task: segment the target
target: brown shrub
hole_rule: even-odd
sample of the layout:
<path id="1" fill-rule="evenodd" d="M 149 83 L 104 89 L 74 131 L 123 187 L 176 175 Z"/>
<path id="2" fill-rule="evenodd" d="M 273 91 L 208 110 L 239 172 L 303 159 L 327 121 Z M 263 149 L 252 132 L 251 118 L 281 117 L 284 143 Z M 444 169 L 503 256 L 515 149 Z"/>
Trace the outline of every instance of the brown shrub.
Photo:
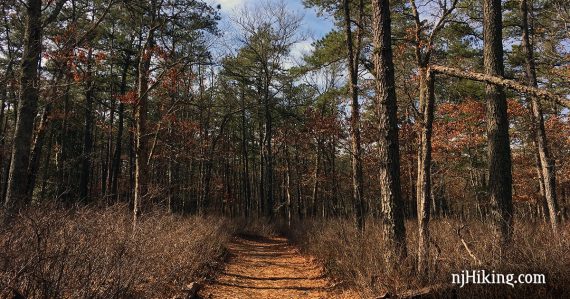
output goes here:
<path id="1" fill-rule="evenodd" d="M 234 219 L 237 228 L 235 233 L 242 235 L 251 236 L 272 237 L 280 234 L 278 227 L 274 222 L 270 220 L 265 218 L 247 219 Z"/>
<path id="2" fill-rule="evenodd" d="M 103 209 L 90 207 L 65 210 L 48 204 L 23 210 L 9 225 L 0 229 L 0 298 L 16 292 L 28 298 L 162 298 L 175 294 L 188 282 L 204 279 L 222 260 L 226 244 L 233 230 L 223 218 L 208 217 L 182 217 L 156 211 L 142 216 L 134 234 L 132 228 L 131 215 L 126 206 L 119 205 Z"/>
<path id="3" fill-rule="evenodd" d="M 488 272 L 521 274 L 531 273 L 546 274 L 546 285 L 527 285 L 519 284 L 512 287 L 507 285 L 491 284 L 484 285 L 466 284 L 462 289 L 457 286 L 452 287 L 460 298 L 531 298 L 561 298 L 562 294 L 570 294 L 570 226 L 564 226 L 558 241 L 553 237 L 548 225 L 544 223 L 516 223 L 513 243 L 503 256 L 500 252 L 499 243 L 494 239 L 488 226 L 481 222 L 462 223 L 458 220 L 450 219 L 439 219 L 431 222 L 430 266 L 427 275 L 419 276 L 415 270 L 417 247 L 417 227 L 414 220 L 407 223 L 407 235 L 408 257 L 394 266 L 393 261 L 387 263 L 383 254 L 384 244 L 378 222 L 369 221 L 363 235 L 359 234 L 352 222 L 343 220 L 311 221 L 296 224 L 289 230 L 285 230 L 287 235 L 306 252 L 320 259 L 329 275 L 360 290 L 364 298 L 374 298 L 387 292 L 398 294 L 408 290 L 415 290 L 426 286 L 440 284 L 451 284 L 453 273 L 460 274 L 462 270 L 484 270 Z M 465 241 L 473 256 L 468 253 L 461 240 Z"/>

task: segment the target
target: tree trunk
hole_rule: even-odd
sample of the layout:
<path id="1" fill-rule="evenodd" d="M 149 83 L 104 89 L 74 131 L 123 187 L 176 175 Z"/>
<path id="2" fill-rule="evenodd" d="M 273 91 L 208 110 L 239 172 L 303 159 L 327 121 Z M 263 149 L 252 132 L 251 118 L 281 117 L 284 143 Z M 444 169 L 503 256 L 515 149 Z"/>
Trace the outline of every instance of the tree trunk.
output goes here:
<path id="1" fill-rule="evenodd" d="M 148 104 L 148 92 L 150 65 L 152 57 L 152 49 L 154 42 L 154 31 L 152 28 L 149 33 L 145 44 L 141 50 L 138 68 L 138 83 L 137 92 L 138 102 L 135 106 L 134 116 L 135 120 L 135 162 L 134 185 L 133 218 L 133 225 L 136 227 L 137 219 L 141 212 L 142 199 L 147 195 L 148 188 L 147 183 L 147 168 L 148 156 L 147 149 L 148 137 L 146 131 L 146 124 Z"/>
<path id="2" fill-rule="evenodd" d="M 418 273 L 427 273 L 428 268 L 429 248 L 429 237 L 430 203 L 432 199 L 431 156 L 432 134 L 434 114 L 435 99 L 433 74 L 424 67 L 420 69 L 420 111 L 422 114 L 422 120 L 420 136 L 420 145 L 418 149 L 418 169 L 416 190 L 417 196 L 418 236 Z"/>
<path id="3" fill-rule="evenodd" d="M 112 170 L 113 141 L 113 128 L 116 109 L 115 106 L 115 102 L 111 99 L 110 110 L 109 122 L 108 124 L 110 128 L 107 137 L 103 131 L 102 134 L 101 139 L 107 139 L 105 145 L 102 149 L 101 174 L 101 194 L 102 198 L 105 203 L 108 201 L 108 188 L 110 185 Z"/>
<path id="4" fill-rule="evenodd" d="M 63 118 L 61 121 L 61 125 L 58 130 L 57 142 L 58 146 L 58 151 L 56 154 L 57 181 L 56 194 L 57 198 L 61 198 L 62 200 L 67 201 L 68 199 L 70 185 L 69 187 L 68 182 L 68 174 L 66 162 L 67 162 L 68 132 L 68 123 L 69 107 L 70 103 L 69 87 L 67 87 L 65 92 L 63 96 Z M 69 82 L 69 78 L 67 78 L 65 82 Z"/>
<path id="5" fill-rule="evenodd" d="M 32 135 L 34 127 L 34 119 L 36 115 L 39 95 L 39 85 L 38 66 L 40 61 L 42 42 L 41 38 L 42 32 L 41 16 L 42 4 L 42 0 L 27 0 L 26 5 L 27 13 L 23 52 L 21 66 L 19 101 L 13 141 L 12 154 L 5 204 L 6 209 L 11 212 L 30 201 L 29 193 L 27 189 L 28 185 L 27 175 Z"/>
<path id="6" fill-rule="evenodd" d="M 242 149 L 241 147 L 242 155 L 242 176 L 243 192 L 244 216 L 249 219 L 251 207 L 251 191 L 249 173 L 249 158 L 248 149 L 247 124 L 246 113 L 245 98 L 245 94 L 244 85 L 240 86 L 241 92 L 241 125 Z"/>
<path id="7" fill-rule="evenodd" d="M 260 120 L 259 125 L 259 142 L 258 140 L 259 148 L 259 168 L 257 172 L 256 172 L 258 180 L 256 187 L 258 188 L 257 193 L 258 198 L 257 205 L 258 215 L 264 215 L 265 209 L 265 188 L 266 184 L 265 171 L 266 167 L 265 150 L 265 140 L 264 133 L 263 124 Z M 261 97 L 258 102 L 260 108 L 263 105 Z M 261 120 L 263 116 L 263 113 L 260 110 L 259 116 Z M 261 91 L 261 89 L 258 90 Z"/>
<path id="8" fill-rule="evenodd" d="M 5 194 L 7 180 L 7 172 L 4 167 L 6 160 L 10 160 L 9 155 L 5 155 L 6 151 L 4 147 L 5 146 L 6 134 L 7 121 L 8 117 L 6 116 L 5 111 L 9 108 L 8 91 L 7 85 L 8 83 L 8 77 L 13 76 L 12 67 L 12 59 L 7 67 L 5 74 L 4 82 L 0 82 L 0 124 L 0 201 L 4 202 L 5 198 L 4 196 Z M 8 36 L 8 29 L 7 34 Z"/>
<path id="9" fill-rule="evenodd" d="M 202 142 L 203 144 L 200 149 L 201 158 L 200 163 L 200 198 L 198 204 L 198 210 L 199 214 L 204 214 L 210 204 L 209 199 L 211 171 L 212 158 L 210 154 L 213 141 L 210 135 L 210 122 L 212 111 L 211 107 L 206 103 L 207 107 L 203 109 L 206 114 L 205 119 L 201 116 L 202 124 Z M 204 86 L 205 76 L 202 72 L 203 72 L 201 67 L 198 68 L 199 76 L 199 97 L 202 101 L 205 97 L 205 84 Z"/>
<path id="10" fill-rule="evenodd" d="M 391 25 L 389 0 L 373 0 L 372 7 L 374 58 L 375 69 L 376 111 L 379 122 L 379 150 L 380 172 L 380 186 L 382 191 L 381 202 L 381 209 L 384 225 L 384 236 L 388 244 L 388 255 L 402 257 L 406 255 L 406 238 L 404 222 L 403 203 L 401 195 L 400 176 L 400 164 L 397 115 L 397 104 L 395 88 L 394 69 L 391 45 Z"/>
<path id="11" fill-rule="evenodd" d="M 174 195 L 175 189 L 174 191 L 175 180 L 174 175 L 175 177 L 174 170 L 173 159 L 169 157 L 167 164 L 167 208 L 169 213 L 174 213 L 176 210 L 174 205 L 175 203 L 174 199 Z M 172 136 L 172 130 L 171 125 L 169 125 L 168 134 Z"/>
<path id="12" fill-rule="evenodd" d="M 105 203 L 109 202 L 108 200 L 112 177 L 112 159 L 114 151 L 113 150 L 113 129 L 116 110 L 116 105 L 115 101 L 111 98 L 110 105 L 109 128 L 110 128 L 107 136 L 103 134 L 102 138 L 107 137 L 106 147 L 103 153 L 102 169 L 101 182 L 101 194 Z M 115 92 L 114 87 L 112 90 L 113 94 Z"/>
<path id="13" fill-rule="evenodd" d="M 492 211 L 492 220 L 496 236 L 500 238 L 503 245 L 510 243 L 512 235 L 512 215 L 513 211 L 512 194 L 511 157 L 506 95 L 502 87 L 492 84 L 487 84 L 486 89 L 487 114 L 488 156 L 488 182 L 490 200 Z M 502 34 L 502 17 L 501 0 L 483 0 L 484 47 L 483 51 L 485 75 L 504 77 Z"/>
<path id="14" fill-rule="evenodd" d="M 92 61 L 93 49 L 90 47 L 87 57 L 87 65 L 85 98 L 84 132 L 83 139 L 83 144 L 81 158 L 81 166 L 79 190 L 79 196 L 81 200 L 87 200 L 89 193 L 89 187 L 93 146 L 93 107 L 94 85 L 92 74 Z"/>
<path id="15" fill-rule="evenodd" d="M 296 149 L 295 152 L 295 166 L 296 188 L 296 199 L 297 207 L 296 205 L 298 219 L 301 220 L 304 218 L 306 210 L 305 211 L 306 204 L 303 198 L 301 183 L 301 176 L 299 168 L 300 168 L 300 162 L 299 153 Z"/>
<path id="16" fill-rule="evenodd" d="M 5 153 L 7 152 L 4 148 L 6 137 L 6 126 L 8 118 L 5 113 L 8 107 L 9 102 L 8 97 L 8 86 L 10 79 L 14 79 L 13 65 L 14 61 L 12 53 L 11 35 L 5 7 L 3 7 L 2 12 L 4 16 L 4 23 L 6 46 L 8 54 L 7 58 L 9 61 L 6 67 L 3 80 L 0 83 L 0 201 L 4 202 L 4 191 L 6 186 L 4 184 L 4 164 L 6 156 Z"/>
<path id="17" fill-rule="evenodd" d="M 48 99 L 41 116 L 37 130 L 36 136 L 33 142 L 28 170 L 28 196 L 32 198 L 36 183 L 36 181 L 40 164 L 42 152 L 44 145 L 46 134 L 50 125 L 50 121 L 49 116 L 51 112 L 52 102 L 57 96 L 57 86 L 64 74 L 62 69 L 60 69 L 57 74 L 55 80 L 53 80 L 53 86 L 51 92 L 52 99 Z"/>
<path id="18" fill-rule="evenodd" d="M 353 42 L 353 38 L 351 26 L 350 5 L 349 0 L 343 0 L 345 35 L 348 54 L 347 57 L 349 68 L 349 92 L 351 96 L 351 116 L 350 121 L 351 149 L 352 153 L 351 157 L 352 167 L 352 199 L 355 212 L 357 229 L 361 231 L 364 229 L 364 214 L 363 191 L 363 178 L 362 155 L 361 137 L 360 128 L 360 110 L 358 84 L 358 72 L 359 66 L 357 58 L 360 56 L 360 42 L 361 28 L 357 29 L 357 43 L 356 48 Z M 363 8 L 364 7 L 363 0 L 360 0 L 359 20 L 362 20 Z M 362 27 L 362 24 L 357 25 Z"/>
<path id="19" fill-rule="evenodd" d="M 48 130 L 49 122 L 49 115 L 51 111 L 51 103 L 47 103 L 43 111 L 40 119 L 40 123 L 38 127 L 36 137 L 33 143 L 28 171 L 28 186 L 27 188 L 29 197 L 32 198 L 35 187 L 38 171 L 40 164 L 42 151 L 46 134 Z"/>
<path id="20" fill-rule="evenodd" d="M 557 235 L 559 222 L 558 205 L 556 195 L 556 182 L 554 161 L 550 155 L 545 130 L 543 113 L 540 104 L 535 97 L 530 97 L 530 101 L 532 113 L 534 137 L 539 160 L 538 164 L 540 168 L 541 174 L 540 178 L 543 179 L 544 195 L 548 206 L 550 223 L 553 231 Z M 530 40 L 530 31 L 528 19 L 529 15 L 527 0 L 521 0 L 520 8 L 522 20 L 522 45 L 525 55 L 525 67 L 527 82 L 529 86 L 538 87 L 536 75 L 536 71 L 533 46 Z"/>
<path id="21" fill-rule="evenodd" d="M 291 166 L 288 147 L 285 148 L 286 162 L 285 160 L 286 166 L 285 182 L 286 202 L 286 216 L 288 227 L 291 227 L 292 218 L 292 214 L 291 185 Z"/>
<path id="22" fill-rule="evenodd" d="M 266 149 L 265 157 L 266 161 L 265 162 L 266 169 L 265 173 L 266 177 L 265 181 L 266 187 L 266 207 L 265 215 L 270 219 L 272 219 L 274 215 L 273 210 L 275 201 L 273 188 L 274 190 L 273 175 L 274 177 L 273 165 L 274 161 L 273 152 L 273 126 L 272 107 L 269 87 L 270 79 L 266 77 L 265 80 L 264 92 L 265 102 L 265 138 L 266 142 L 265 151 Z"/>
<path id="23" fill-rule="evenodd" d="M 319 186 L 320 166 L 321 162 L 320 149 L 320 141 L 317 141 L 316 147 L 315 160 L 314 171 L 312 191 L 311 201 L 308 214 L 312 217 L 316 217 L 317 211 L 317 206 L 319 199 Z"/>
<path id="24" fill-rule="evenodd" d="M 111 181 L 110 183 L 111 195 L 113 199 L 117 200 L 119 196 L 118 191 L 118 181 L 121 171 L 121 164 L 122 142 L 124 126 L 124 103 L 120 102 L 118 109 L 118 124 L 116 140 L 115 144 L 115 148 L 112 161 L 111 172 Z M 128 70 L 130 67 L 131 62 L 131 58 L 130 54 L 125 54 L 127 55 L 125 59 L 122 71 L 121 77 L 120 94 L 125 95 L 127 91 L 127 84 Z"/>
<path id="25" fill-rule="evenodd" d="M 50 175 L 52 171 L 51 165 L 50 164 L 51 156 L 53 149 L 52 144 L 53 146 L 53 141 L 55 132 L 54 127 L 53 125 L 50 125 L 50 129 L 49 127 L 50 133 L 48 139 L 47 148 L 47 152 L 44 159 L 44 162 L 42 178 L 42 184 L 40 190 L 39 197 L 38 195 L 39 200 L 43 200 L 46 199 L 45 195 L 48 181 L 51 176 Z"/>
<path id="26" fill-rule="evenodd" d="M 340 212 L 339 203 L 339 194 L 338 175 L 336 150 L 337 146 L 337 137 L 333 136 L 331 142 L 330 146 L 331 162 L 331 169 L 332 173 L 331 174 L 332 196 L 332 214 L 337 217 L 339 216 L 339 210 Z M 364 196 L 362 196 L 363 201 L 362 202 L 363 209 L 365 204 L 364 201 Z M 363 211 L 363 215 L 365 213 L 364 210 Z"/>

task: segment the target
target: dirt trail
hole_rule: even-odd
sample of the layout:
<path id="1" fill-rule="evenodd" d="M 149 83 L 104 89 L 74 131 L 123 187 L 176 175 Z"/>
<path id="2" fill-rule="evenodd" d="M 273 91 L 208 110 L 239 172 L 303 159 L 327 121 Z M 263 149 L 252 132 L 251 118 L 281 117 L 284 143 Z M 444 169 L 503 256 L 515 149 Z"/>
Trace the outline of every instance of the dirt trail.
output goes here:
<path id="1" fill-rule="evenodd" d="M 323 276 L 321 267 L 306 257 L 300 254 L 296 248 L 288 244 L 287 239 L 278 237 L 266 238 L 238 237 L 229 245 L 231 259 L 215 282 L 204 287 L 199 293 L 201 298 L 219 299 L 223 298 L 240 299 L 250 299 L 277 298 L 281 299 L 300 298 L 334 298 L 345 299 L 360 298 L 355 293 L 347 291 L 343 292 L 333 289 L 329 280 Z"/>

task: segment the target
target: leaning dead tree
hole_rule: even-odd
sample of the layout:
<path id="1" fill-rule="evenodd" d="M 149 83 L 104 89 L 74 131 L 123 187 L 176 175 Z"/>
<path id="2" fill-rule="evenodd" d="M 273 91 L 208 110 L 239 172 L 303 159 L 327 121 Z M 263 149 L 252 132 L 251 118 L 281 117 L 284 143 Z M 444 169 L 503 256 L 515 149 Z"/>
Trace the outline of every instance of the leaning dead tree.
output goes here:
<path id="1" fill-rule="evenodd" d="M 539 98 L 544 101 L 556 104 L 570 109 L 570 100 L 560 95 L 558 95 L 547 90 L 525 85 L 513 80 L 495 76 L 469 71 L 465 71 L 455 68 L 437 65 L 431 65 L 431 71 L 435 73 L 471 80 L 498 85 L 507 88 Z"/>

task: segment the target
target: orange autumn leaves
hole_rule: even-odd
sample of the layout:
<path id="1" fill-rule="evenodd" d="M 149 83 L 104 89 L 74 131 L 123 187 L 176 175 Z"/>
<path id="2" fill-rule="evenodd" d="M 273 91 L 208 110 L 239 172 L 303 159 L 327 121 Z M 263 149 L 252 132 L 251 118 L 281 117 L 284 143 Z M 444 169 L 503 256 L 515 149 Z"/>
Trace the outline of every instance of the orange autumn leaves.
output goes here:
<path id="1" fill-rule="evenodd" d="M 458 103 L 443 103 L 438 106 L 434 123 L 433 148 L 434 162 L 448 166 L 465 164 L 474 161 L 486 161 L 486 108 L 484 102 L 471 99 L 467 99 Z M 513 166 L 514 199 L 519 201 L 536 200 L 539 190 L 534 149 L 532 142 L 530 112 L 526 103 L 516 99 L 509 99 L 508 104 L 509 119 L 511 126 L 510 132 Z M 564 185 L 570 184 L 570 139 L 570 123 L 568 115 L 555 116 L 551 113 L 545 113 L 545 122 L 550 150 L 554 156 L 559 184 Z"/>
<path id="2" fill-rule="evenodd" d="M 471 99 L 467 99 L 458 103 L 443 103 L 438 106 L 434 126 L 433 149 L 435 153 L 442 151 L 449 153 L 465 151 L 465 150 L 481 148 L 486 146 L 486 108 L 484 102 Z M 529 108 L 522 104 L 519 100 L 509 98 L 508 103 L 509 122 L 512 124 L 510 134 L 514 143 L 518 143 L 518 140 L 527 140 L 530 130 Z"/>
<path id="3" fill-rule="evenodd" d="M 463 152 L 478 149 L 485 146 L 486 138 L 485 106 L 482 102 L 472 99 L 468 99 L 459 103 L 443 103 L 438 106 L 437 113 L 434 123 L 433 152 L 436 159 L 441 155 L 444 159 L 459 158 Z"/>

